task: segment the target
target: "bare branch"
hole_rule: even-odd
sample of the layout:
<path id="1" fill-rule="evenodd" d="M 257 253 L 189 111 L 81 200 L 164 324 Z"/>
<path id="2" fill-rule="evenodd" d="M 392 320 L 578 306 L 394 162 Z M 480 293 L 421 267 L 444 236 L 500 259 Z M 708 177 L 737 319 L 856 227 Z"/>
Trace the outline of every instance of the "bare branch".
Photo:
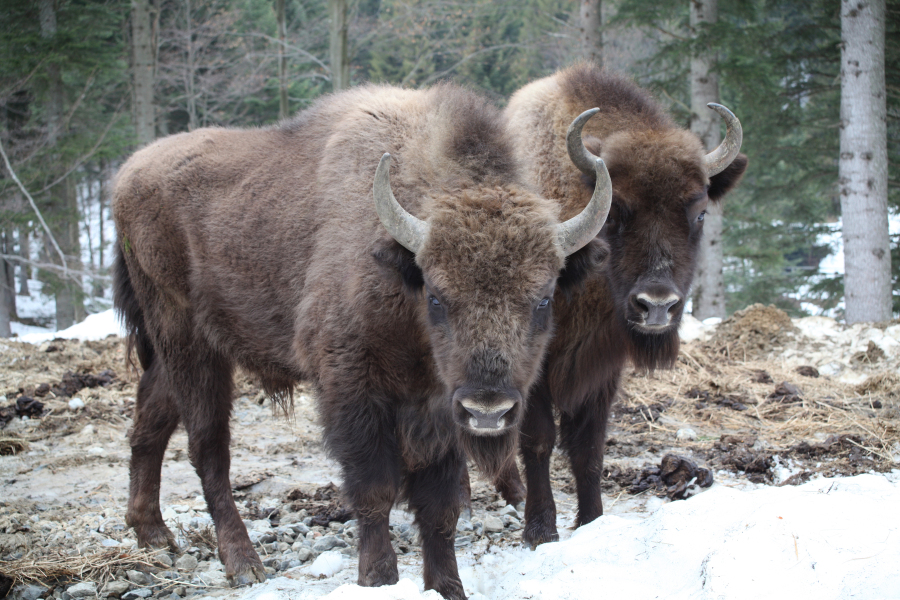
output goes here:
<path id="1" fill-rule="evenodd" d="M 117 121 L 126 100 L 123 98 L 120 102 L 112 118 L 93 147 L 88 152 L 88 153 L 77 159 L 73 166 L 69 169 L 61 176 L 41 189 L 38 194 L 44 193 L 67 178 L 70 174 L 78 168 L 86 161 L 91 158 L 105 139 L 113 124 Z"/>
<path id="2" fill-rule="evenodd" d="M 527 48 L 528 46 L 524 44 L 514 43 L 509 44 L 502 44 L 486 47 L 478 50 L 467 55 L 449 68 L 437 73 L 434 73 L 423 81 L 424 86 L 425 85 L 450 73 L 473 58 L 484 53 L 496 50 L 508 48 Z"/>
<path id="3" fill-rule="evenodd" d="M 2 92 L 0 92 L 0 98 L 5 98 L 16 90 L 22 88 L 34 75 L 47 59 L 43 58 L 34 68 L 29 74 L 19 81 L 10 86 Z"/>
<path id="4" fill-rule="evenodd" d="M 79 271 L 64 269 L 62 266 L 51 263 L 43 263 L 24 258 L 18 255 L 0 254 L 0 258 L 12 262 L 33 267 L 40 269 L 59 273 L 68 278 L 87 277 L 106 283 L 112 282 L 112 277 L 107 275 L 102 275 L 92 270 L 85 270 Z"/>
<path id="5" fill-rule="evenodd" d="M 61 260 L 63 273 L 65 277 L 69 277 L 69 272 L 65 256 L 61 250 L 56 240 L 46 223 L 32 196 L 21 182 L 12 167 L 0 140 L 0 152 L 6 167 L 12 178 L 24 194 L 28 199 L 42 226 L 45 232 L 52 243 Z"/>

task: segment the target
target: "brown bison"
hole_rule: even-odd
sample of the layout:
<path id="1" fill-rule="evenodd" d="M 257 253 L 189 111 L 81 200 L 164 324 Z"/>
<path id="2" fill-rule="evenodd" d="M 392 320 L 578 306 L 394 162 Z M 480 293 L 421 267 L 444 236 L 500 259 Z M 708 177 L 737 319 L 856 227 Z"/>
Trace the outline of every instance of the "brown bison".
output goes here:
<path id="1" fill-rule="evenodd" d="M 600 487 L 608 415 L 619 386 L 621 372 L 628 357 L 639 368 L 671 367 L 679 350 L 678 328 L 693 276 L 705 211 L 709 202 L 718 202 L 737 184 L 747 165 L 747 157 L 738 153 L 742 135 L 737 117 L 720 105 L 709 105 L 727 121 L 727 139 L 708 155 L 697 136 L 677 126 L 648 94 L 629 80 L 584 63 L 525 86 L 512 97 L 504 114 L 527 179 L 546 197 L 559 199 L 563 218 L 579 213 L 589 198 L 595 179 L 591 166 L 598 156 L 606 162 L 613 185 L 613 203 L 606 223 L 598 237 L 608 244 L 610 254 L 601 273 L 590 274 L 576 290 L 557 289 L 554 304 L 556 332 L 546 356 L 544 369 L 528 400 L 520 438 L 527 485 L 525 540 L 533 546 L 558 539 L 549 474 L 551 452 L 556 442 L 553 409 L 559 413 L 560 444 L 569 457 L 577 488 L 578 512 L 576 525 L 586 524 L 602 514 Z M 518 503 L 525 492 L 515 466 L 510 466 L 496 482 L 507 501 Z M 571 122 L 574 132 L 584 131 L 584 143 L 563 145 L 561 133 Z"/>
<path id="2" fill-rule="evenodd" d="M 595 238 L 610 207 L 609 179 L 601 160 L 594 163 L 597 184 L 588 207 L 560 224 L 557 206 L 523 184 L 500 113 L 470 92 L 449 85 L 418 92 L 373 85 L 326 98 L 290 121 L 272 128 L 249 130 L 204 129 L 159 140 L 136 154 L 123 166 L 116 184 L 113 207 L 118 233 L 115 300 L 144 371 L 139 384 L 131 443 L 131 486 L 126 520 L 144 547 L 173 544 L 159 507 L 160 470 L 166 443 L 179 421 L 188 430 L 190 459 L 199 475 L 218 538 L 219 556 L 234 585 L 266 578 L 233 500 L 229 480 L 229 427 L 235 366 L 254 373 L 268 392 L 286 399 L 295 381 L 314 383 L 327 447 L 343 468 L 344 494 L 359 521 L 359 584 L 373 586 L 396 583 L 399 571 L 389 535 L 388 512 L 399 498 L 408 502 L 421 532 L 425 586 L 449 598 L 465 598 L 453 553 L 460 481 L 466 453 L 487 473 L 495 476 L 514 456 L 525 397 L 537 377 L 552 328 L 552 301 L 557 287 L 571 287 L 601 264 L 605 249 Z"/>

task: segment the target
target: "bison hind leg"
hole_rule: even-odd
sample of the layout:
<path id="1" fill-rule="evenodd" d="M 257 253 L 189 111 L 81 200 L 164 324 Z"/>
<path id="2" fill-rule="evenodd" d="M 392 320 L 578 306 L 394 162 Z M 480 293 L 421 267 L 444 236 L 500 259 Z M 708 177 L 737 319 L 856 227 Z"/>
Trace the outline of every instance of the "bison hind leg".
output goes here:
<path id="1" fill-rule="evenodd" d="M 174 551 L 178 550 L 174 536 L 163 521 L 160 508 L 160 489 L 161 469 L 165 451 L 170 437 L 178 423 L 179 419 L 166 383 L 166 378 L 160 362 L 153 362 L 141 377 L 136 398 L 134 425 L 129 437 L 132 453 L 130 464 L 130 489 L 126 520 L 127 525 L 134 528 L 140 547 L 161 548 L 168 547 Z"/>

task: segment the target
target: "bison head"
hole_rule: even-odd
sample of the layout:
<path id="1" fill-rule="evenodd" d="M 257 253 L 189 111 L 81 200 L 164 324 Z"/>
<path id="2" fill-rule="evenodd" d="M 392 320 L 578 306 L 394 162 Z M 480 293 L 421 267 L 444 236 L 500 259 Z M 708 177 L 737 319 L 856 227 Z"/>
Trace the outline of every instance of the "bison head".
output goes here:
<path id="1" fill-rule="evenodd" d="M 389 178 L 390 155 L 384 155 L 376 173 L 374 195 L 380 220 L 397 243 L 378 251 L 377 259 L 399 270 L 416 303 L 421 330 L 427 331 L 434 365 L 445 390 L 442 409 L 451 412 L 469 452 L 487 474 L 496 470 L 515 448 L 515 433 L 524 411 L 523 401 L 538 374 L 552 328 L 552 297 L 566 256 L 578 254 L 581 271 L 586 263 L 598 266 L 605 254 L 596 238 L 608 212 L 612 196 L 609 175 L 602 160 L 593 160 L 594 186 L 588 206 L 574 218 L 559 224 L 557 206 L 518 184 L 474 185 L 436 192 L 426 199 L 428 219 L 421 220 L 407 212 L 392 195 Z"/>
<path id="2" fill-rule="evenodd" d="M 679 324 L 692 281 L 706 212 L 710 202 L 720 202 L 725 194 L 737 184 L 747 167 L 747 157 L 739 153 L 742 135 L 739 120 L 724 106 L 710 104 L 727 122 L 726 138 L 718 148 L 705 155 L 699 139 L 689 131 L 674 128 L 619 131 L 602 140 L 588 137 L 581 143 L 580 130 L 597 109 L 586 111 L 571 126 L 568 147 L 570 157 L 584 174 L 586 187 L 593 177 L 588 168 L 599 154 L 606 160 L 613 183 L 613 200 L 608 219 L 599 235 L 609 246 L 610 255 L 606 266 L 610 290 L 615 304 L 617 317 L 628 331 L 632 346 L 632 358 L 639 367 L 670 366 L 677 356 Z M 571 135 L 573 128 L 579 135 Z"/>

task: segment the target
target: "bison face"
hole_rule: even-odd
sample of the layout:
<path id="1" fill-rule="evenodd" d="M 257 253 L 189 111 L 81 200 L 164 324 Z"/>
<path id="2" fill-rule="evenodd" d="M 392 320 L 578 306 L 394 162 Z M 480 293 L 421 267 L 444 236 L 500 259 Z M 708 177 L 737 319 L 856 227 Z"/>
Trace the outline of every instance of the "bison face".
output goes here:
<path id="1" fill-rule="evenodd" d="M 677 331 L 691 286 L 706 212 L 710 204 L 720 202 L 727 191 L 737 184 L 747 165 L 747 158 L 740 154 L 720 173 L 707 178 L 703 160 L 704 153 L 696 136 L 680 129 L 662 132 L 629 132 L 613 135 L 600 145 L 599 140 L 586 138 L 585 145 L 603 156 L 609 166 L 613 187 L 613 204 L 600 236 L 609 246 L 610 256 L 607 264 L 608 284 L 614 300 L 617 317 L 627 330 L 632 344 L 632 357 L 638 366 L 649 368 L 669 365 L 677 356 L 678 340 Z"/>

